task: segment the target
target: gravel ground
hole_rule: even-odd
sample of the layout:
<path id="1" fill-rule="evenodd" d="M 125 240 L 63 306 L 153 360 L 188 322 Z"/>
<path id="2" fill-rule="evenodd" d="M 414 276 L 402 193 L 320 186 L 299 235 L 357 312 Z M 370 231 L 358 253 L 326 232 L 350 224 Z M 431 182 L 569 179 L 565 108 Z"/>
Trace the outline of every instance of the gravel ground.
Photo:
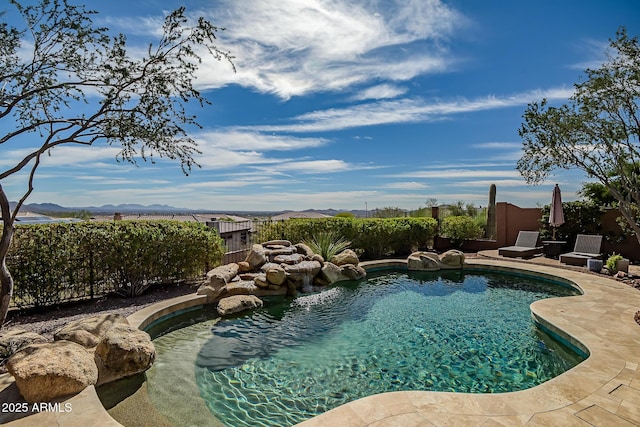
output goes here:
<path id="1" fill-rule="evenodd" d="M 192 283 L 167 285 L 150 288 L 146 293 L 138 297 L 128 298 L 117 295 L 111 295 L 88 301 L 84 301 L 45 310 L 40 312 L 22 313 L 11 310 L 3 329 L 7 330 L 16 329 L 22 329 L 37 333 L 49 339 L 53 339 L 54 332 L 69 322 L 84 317 L 109 313 L 118 313 L 127 316 L 145 307 L 160 301 L 196 292 L 200 283 Z"/>

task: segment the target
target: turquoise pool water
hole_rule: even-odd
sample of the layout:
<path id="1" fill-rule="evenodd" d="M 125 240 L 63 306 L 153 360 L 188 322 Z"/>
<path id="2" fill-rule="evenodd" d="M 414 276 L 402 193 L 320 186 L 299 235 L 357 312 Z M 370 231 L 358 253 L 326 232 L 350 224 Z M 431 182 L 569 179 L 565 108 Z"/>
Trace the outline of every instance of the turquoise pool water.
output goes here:
<path id="1" fill-rule="evenodd" d="M 167 394 L 191 394 L 192 399 L 203 398 L 204 406 L 185 411 L 192 415 L 206 406 L 211 413 L 197 415 L 228 426 L 283 426 L 292 425 L 345 403 L 371 394 L 401 390 L 425 390 L 482 393 L 497 393 L 530 388 L 562 373 L 584 360 L 539 330 L 532 321 L 529 306 L 533 301 L 549 297 L 577 295 L 571 288 L 527 278 L 502 274 L 453 271 L 422 273 L 396 271 L 370 274 L 362 283 L 347 283 L 321 293 L 288 300 L 269 300 L 265 307 L 250 314 L 217 322 L 211 310 L 173 320 L 173 330 L 154 340 L 158 354 L 155 365 L 148 373 L 148 392 L 152 401 L 175 425 L 191 425 L 195 423 L 179 417 Z"/>

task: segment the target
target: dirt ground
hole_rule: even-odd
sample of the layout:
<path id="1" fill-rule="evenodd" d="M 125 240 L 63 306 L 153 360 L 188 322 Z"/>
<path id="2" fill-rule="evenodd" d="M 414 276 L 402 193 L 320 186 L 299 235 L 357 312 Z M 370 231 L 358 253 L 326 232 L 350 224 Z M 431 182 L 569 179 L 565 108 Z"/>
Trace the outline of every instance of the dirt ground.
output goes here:
<path id="1" fill-rule="evenodd" d="M 200 284 L 199 282 L 184 284 L 175 284 L 159 286 L 148 289 L 142 296 L 127 298 L 114 294 L 97 299 L 72 303 L 46 309 L 36 312 L 30 311 L 22 313 L 16 310 L 9 313 L 3 329 L 22 329 L 37 333 L 53 340 L 53 333 L 67 323 L 80 318 L 101 314 L 112 313 L 118 313 L 127 316 L 145 307 L 160 301 L 196 292 Z"/>

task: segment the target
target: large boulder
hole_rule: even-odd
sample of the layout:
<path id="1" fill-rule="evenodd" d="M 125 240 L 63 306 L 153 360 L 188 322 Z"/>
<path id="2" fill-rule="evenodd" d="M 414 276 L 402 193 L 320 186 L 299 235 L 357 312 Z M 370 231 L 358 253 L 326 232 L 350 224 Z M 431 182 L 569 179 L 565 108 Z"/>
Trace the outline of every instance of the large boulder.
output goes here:
<path id="1" fill-rule="evenodd" d="M 301 254 L 309 258 L 310 258 L 315 254 L 313 250 L 307 245 L 303 243 L 299 243 L 295 245 L 295 246 L 297 250 L 297 253 Z"/>
<path id="2" fill-rule="evenodd" d="M 57 398 L 78 393 L 88 386 L 97 384 L 98 369 L 94 361 L 93 353 L 81 345 L 70 341 L 61 340 L 48 343 L 31 344 L 9 358 L 7 362 L 7 369 L 15 379 L 16 386 L 27 402 L 31 403 L 52 401 Z"/>
<path id="3" fill-rule="evenodd" d="M 263 246 L 259 244 L 254 244 L 251 249 L 245 260 L 251 268 L 251 270 L 255 270 L 259 269 L 262 265 L 268 261 L 268 259 Z"/>
<path id="4" fill-rule="evenodd" d="M 47 342 L 48 339 L 36 333 L 20 329 L 14 329 L 6 331 L 0 331 L 0 359 L 7 358 L 21 349 L 31 344 Z"/>
<path id="5" fill-rule="evenodd" d="M 352 249 L 347 249 L 335 255 L 331 258 L 330 262 L 339 266 L 348 264 L 357 265 L 359 264 L 359 260 L 357 255 Z"/>
<path id="6" fill-rule="evenodd" d="M 319 274 L 319 278 L 327 285 L 328 285 L 344 280 L 348 279 L 343 275 L 340 267 L 334 264 L 326 261 L 323 265 Z"/>
<path id="7" fill-rule="evenodd" d="M 248 262 L 244 261 L 242 261 L 237 263 L 239 269 L 239 273 L 246 273 L 251 271 L 251 266 Z"/>
<path id="8" fill-rule="evenodd" d="M 286 271 L 280 266 L 276 266 L 271 268 L 266 271 L 266 278 L 268 282 L 274 285 L 280 286 L 285 282 L 286 278 Z"/>
<path id="9" fill-rule="evenodd" d="M 263 306 L 263 301 L 254 295 L 236 295 L 221 299 L 218 303 L 217 311 L 220 316 L 223 316 L 239 312 L 256 308 Z"/>
<path id="10" fill-rule="evenodd" d="M 341 267 L 341 274 L 345 277 L 350 280 L 359 280 L 366 277 L 366 271 L 361 266 L 350 264 L 346 264 Z"/>
<path id="11" fill-rule="evenodd" d="M 329 262 L 325 262 L 323 265 L 321 270 L 317 277 L 318 278 L 317 283 L 324 286 L 327 286 L 334 283 L 347 280 L 359 280 L 367 276 L 365 269 L 358 265 L 348 264 L 338 266 Z"/>
<path id="12" fill-rule="evenodd" d="M 297 253 L 292 254 L 284 255 L 279 255 L 273 258 L 274 263 L 292 265 L 297 264 L 305 260 L 305 256 L 301 254 Z"/>
<path id="13" fill-rule="evenodd" d="M 268 262 L 261 266 L 260 271 L 265 272 L 265 273 L 269 270 L 275 268 L 281 268 L 280 264 L 272 262 Z"/>
<path id="14" fill-rule="evenodd" d="M 65 340 L 74 342 L 88 348 L 92 348 L 96 346 L 102 337 L 115 325 L 129 325 L 128 321 L 122 314 L 110 313 L 81 319 L 68 323 L 64 326 L 54 333 L 54 340 Z"/>
<path id="15" fill-rule="evenodd" d="M 233 263 L 228 264 L 217 267 L 207 273 L 208 280 L 206 284 L 201 285 L 196 292 L 197 295 L 205 295 L 211 299 L 215 299 L 224 293 L 226 285 L 234 280 L 242 268 L 239 264 Z M 244 265 L 249 263 L 240 263 Z"/>
<path id="16" fill-rule="evenodd" d="M 215 288 L 208 285 L 209 284 L 205 284 L 200 286 L 196 292 L 197 295 L 202 295 L 207 296 L 210 300 L 214 300 L 218 298 L 225 292 L 226 288 L 226 287 L 219 288 Z"/>
<path id="17" fill-rule="evenodd" d="M 265 249 L 265 254 L 269 260 L 275 260 L 276 257 L 286 255 L 291 255 L 296 253 L 296 248 L 292 246 L 270 246 Z"/>
<path id="18" fill-rule="evenodd" d="M 277 246 L 289 247 L 292 245 L 290 241 L 286 240 L 270 240 L 272 241 L 263 242 L 262 244 L 264 247 Z"/>
<path id="19" fill-rule="evenodd" d="M 296 289 L 301 288 L 306 291 L 310 289 L 312 283 L 315 276 L 320 272 L 322 265 L 316 261 L 304 261 L 293 265 L 284 265 L 284 267 L 292 293 Z"/>
<path id="20" fill-rule="evenodd" d="M 296 279 L 304 277 L 311 276 L 311 278 L 320 272 L 322 266 L 319 262 L 315 261 L 303 261 L 293 265 L 283 265 L 285 271 L 290 279 Z"/>
<path id="21" fill-rule="evenodd" d="M 440 260 L 443 268 L 462 268 L 464 263 L 465 257 L 464 253 L 458 250 L 449 250 L 441 255 Z"/>
<path id="22" fill-rule="evenodd" d="M 421 251 L 412 253 L 407 259 L 407 266 L 408 270 L 419 271 L 436 271 L 441 268 L 439 256 L 435 253 L 429 252 L 423 252 Z"/>
<path id="23" fill-rule="evenodd" d="M 267 274 L 265 273 L 258 273 L 253 279 L 253 281 L 257 287 L 262 288 L 268 288 L 270 284 L 267 278 Z"/>
<path id="24" fill-rule="evenodd" d="M 222 294 L 224 297 L 236 295 L 254 295 L 258 288 L 253 280 L 241 280 L 237 281 L 234 281 L 228 284 L 223 290 Z"/>
<path id="25" fill-rule="evenodd" d="M 155 359 L 156 351 L 149 335 L 145 332 L 128 325 L 116 325 L 109 330 L 96 346 L 94 358 L 98 371 L 98 385 L 113 381 L 143 372 L 150 368 Z"/>
<path id="26" fill-rule="evenodd" d="M 224 286 L 232 280 L 239 272 L 239 265 L 235 263 L 230 263 L 225 265 L 219 266 L 215 268 L 207 273 L 208 284 L 215 289 L 218 289 Z"/>

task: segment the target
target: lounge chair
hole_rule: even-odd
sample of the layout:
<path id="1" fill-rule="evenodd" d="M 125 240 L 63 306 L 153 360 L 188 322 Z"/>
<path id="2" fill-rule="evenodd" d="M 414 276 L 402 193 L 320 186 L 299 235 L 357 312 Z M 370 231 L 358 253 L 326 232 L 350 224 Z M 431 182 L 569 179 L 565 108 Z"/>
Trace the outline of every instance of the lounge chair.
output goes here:
<path id="1" fill-rule="evenodd" d="M 528 258 L 538 254 L 542 253 L 543 247 L 541 246 L 537 246 L 538 236 L 539 238 L 539 232 L 533 231 L 519 231 L 515 244 L 512 246 L 503 247 L 498 249 L 499 255 L 507 257 L 517 257 Z"/>
<path id="2" fill-rule="evenodd" d="M 587 264 L 588 259 L 602 259 L 603 254 L 601 253 L 602 235 L 589 235 L 579 234 L 577 236 L 573 252 L 560 255 L 560 262 L 571 265 L 584 266 Z"/>

